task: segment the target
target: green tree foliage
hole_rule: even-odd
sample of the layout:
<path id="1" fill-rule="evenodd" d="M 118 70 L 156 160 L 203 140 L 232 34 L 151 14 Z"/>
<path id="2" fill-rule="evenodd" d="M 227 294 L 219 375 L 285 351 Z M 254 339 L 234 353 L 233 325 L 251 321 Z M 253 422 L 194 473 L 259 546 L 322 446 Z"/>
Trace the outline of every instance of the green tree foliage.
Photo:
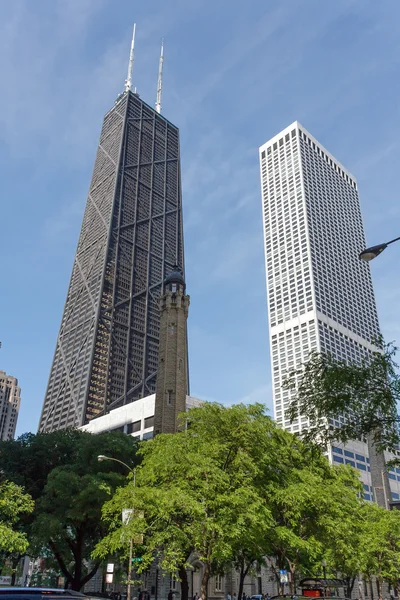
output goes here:
<path id="1" fill-rule="evenodd" d="M 111 498 L 116 488 L 127 483 L 127 471 L 123 466 L 111 461 L 97 462 L 98 454 L 106 454 L 133 465 L 136 458 L 136 443 L 132 438 L 121 433 L 108 433 L 97 435 L 75 430 L 64 430 L 46 434 L 26 435 L 14 441 L 0 443 L 0 469 L 5 477 L 23 486 L 35 499 L 35 511 L 24 524 L 30 543 L 29 554 L 54 557 L 70 588 L 78 590 L 94 575 L 98 567 L 98 562 L 88 571 L 87 562 L 95 545 L 104 534 L 105 529 L 101 519 L 101 509 L 104 502 Z"/>
<path id="2" fill-rule="evenodd" d="M 309 361 L 289 374 L 284 387 L 296 392 L 290 407 L 289 414 L 292 422 L 301 415 L 308 417 L 310 424 L 304 438 L 324 445 L 335 440 L 345 442 L 350 439 L 359 439 L 373 435 L 375 444 L 379 450 L 386 449 L 395 451 L 400 441 L 399 418 L 396 405 L 400 400 L 400 379 L 397 365 L 394 359 L 397 348 L 392 344 L 385 344 L 379 340 L 380 350 L 371 354 L 370 358 L 359 363 L 348 363 L 335 359 L 329 354 L 311 353 Z M 345 422 L 339 428 L 327 423 L 327 419 L 334 421 L 339 414 L 345 417 Z"/>
<path id="3" fill-rule="evenodd" d="M 363 488 L 356 471 L 350 466 L 329 467 L 326 479 L 324 476 L 325 485 L 319 486 L 324 498 L 318 517 L 321 530 L 322 549 L 327 565 L 327 570 L 334 578 L 339 571 L 342 579 L 346 582 L 346 597 L 351 598 L 355 581 L 362 567 L 362 555 L 363 547 L 362 530 L 359 523 L 365 518 L 364 513 L 367 503 L 363 501 Z M 320 560 L 313 565 L 313 573 L 320 570 L 321 561 Z"/>
<path id="4" fill-rule="evenodd" d="M 185 569 L 199 561 L 203 564 L 202 594 L 207 597 L 207 584 L 211 575 L 222 572 L 227 565 L 235 564 L 241 574 L 241 584 L 246 573 L 267 556 L 276 556 L 279 568 L 288 568 L 295 574 L 300 565 L 314 564 L 322 559 L 326 552 L 326 538 L 333 540 L 332 524 L 345 513 L 360 509 L 360 485 L 354 471 L 345 467 L 332 467 L 317 449 L 309 447 L 294 435 L 282 430 L 265 414 L 262 405 L 226 407 L 216 404 L 208 404 L 189 411 L 187 431 L 171 435 L 160 435 L 141 447 L 142 462 L 137 471 L 136 486 L 132 483 L 121 489 L 104 505 L 103 516 L 110 533 L 96 546 L 95 557 L 104 557 L 118 549 L 124 549 L 127 556 L 130 539 L 142 543 L 133 545 L 143 559 L 137 571 L 146 570 L 156 555 L 162 569 L 167 572 L 178 573 L 182 581 L 183 599 L 187 591 L 185 584 Z M 126 527 L 121 524 L 122 508 L 133 508 L 133 516 Z"/>
<path id="5" fill-rule="evenodd" d="M 291 571 L 292 594 L 297 573 L 301 570 L 303 574 L 314 575 L 330 547 L 337 549 L 349 540 L 344 527 L 341 532 L 335 525 L 346 517 L 350 520 L 355 517 L 362 504 L 360 497 L 362 488 L 355 470 L 349 467 L 332 467 L 325 458 L 318 453 L 312 453 L 305 445 L 296 450 L 300 455 L 300 460 L 293 462 L 292 469 L 288 464 L 286 480 L 279 486 L 274 486 L 271 490 L 269 501 L 274 517 L 275 527 L 268 532 L 270 547 L 270 555 L 276 558 L 276 575 L 278 579 L 279 568 Z"/>
<path id="6" fill-rule="evenodd" d="M 371 504 L 364 507 L 364 518 L 360 523 L 362 534 L 362 553 L 361 551 L 362 563 L 361 570 L 368 579 L 375 575 L 380 586 L 381 591 L 383 581 L 389 582 L 396 590 L 398 596 L 400 592 L 400 581 L 399 577 L 400 567 L 400 511 L 389 511 L 374 504 Z"/>
<path id="7" fill-rule="evenodd" d="M 2 554 L 7 553 L 22 553 L 27 550 L 28 542 L 25 534 L 17 529 L 22 513 L 32 513 L 34 506 L 33 501 L 31 497 L 23 491 L 21 487 L 10 481 L 4 481 L 0 486 L 0 550 Z"/>
<path id="8" fill-rule="evenodd" d="M 216 404 L 208 404 L 190 411 L 190 425 L 186 431 L 171 435 L 160 435 L 141 447 L 142 463 L 137 472 L 136 488 L 131 484 L 116 493 L 112 501 L 105 505 L 104 518 L 110 524 L 111 532 L 97 547 L 96 556 L 105 556 L 124 545 L 130 537 L 144 536 L 143 559 L 140 569 L 145 570 L 156 554 L 164 571 L 179 573 L 181 580 L 185 578 L 184 569 L 197 559 L 204 564 L 202 592 L 206 597 L 208 578 L 233 559 L 234 550 L 239 548 L 242 539 L 258 544 L 259 531 L 271 523 L 271 515 L 264 498 L 258 492 L 255 481 L 262 478 L 262 472 L 273 462 L 276 451 L 270 439 L 281 433 L 264 413 L 261 406 L 246 407 L 238 406 L 228 409 Z M 120 512 L 123 507 L 134 507 L 134 517 L 124 529 L 120 522 Z"/>

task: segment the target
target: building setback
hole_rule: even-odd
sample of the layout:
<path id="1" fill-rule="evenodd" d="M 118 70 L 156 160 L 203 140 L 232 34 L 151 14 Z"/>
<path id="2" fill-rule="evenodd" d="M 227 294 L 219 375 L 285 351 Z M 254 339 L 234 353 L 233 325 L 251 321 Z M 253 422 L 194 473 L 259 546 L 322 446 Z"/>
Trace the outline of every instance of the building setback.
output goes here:
<path id="1" fill-rule="evenodd" d="M 10 440 L 14 439 L 15 431 L 19 412 L 21 397 L 21 391 L 18 385 L 18 380 L 14 377 L 7 375 L 4 371 L 0 371 L 0 440 Z"/>
<path id="2" fill-rule="evenodd" d="M 176 264 L 184 270 L 179 130 L 128 88 L 117 100 L 113 108 L 105 115 L 84 217 L 39 426 L 41 432 L 82 425 L 110 410 L 155 393 L 157 372 L 160 318 L 158 303 L 164 279 Z"/>
<path id="3" fill-rule="evenodd" d="M 274 411 L 274 417 L 280 425 L 295 433 L 307 426 L 307 420 L 303 415 L 291 424 L 286 413 L 291 400 L 291 392 L 282 389 L 282 384 L 288 371 L 297 367 L 308 358 L 310 351 L 324 352 L 344 361 L 356 361 L 365 358 L 375 349 L 374 340 L 379 333 L 378 318 L 369 265 L 358 258 L 359 252 L 366 246 L 356 179 L 303 127 L 296 121 L 259 148 L 261 176 L 265 258 L 268 304 L 268 313 Z M 344 446 L 331 447 L 330 458 L 334 463 L 347 463 L 359 469 L 364 485 L 366 499 L 372 499 L 374 490 L 371 485 L 370 466 L 366 444 L 355 441 Z M 400 494 L 399 480 L 394 474 L 391 481 L 394 498 Z M 339 426 L 344 418 L 339 416 L 333 425 Z M 379 474 L 379 487 L 383 482 Z"/>

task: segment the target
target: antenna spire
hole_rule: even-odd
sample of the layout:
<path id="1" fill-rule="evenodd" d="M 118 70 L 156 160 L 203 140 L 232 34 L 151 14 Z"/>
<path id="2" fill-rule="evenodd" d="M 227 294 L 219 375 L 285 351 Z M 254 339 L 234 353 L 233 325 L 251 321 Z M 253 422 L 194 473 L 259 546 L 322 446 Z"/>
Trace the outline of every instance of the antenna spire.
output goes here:
<path id="1" fill-rule="evenodd" d="M 164 41 L 162 38 L 161 49 L 159 64 L 158 78 L 157 87 L 157 95 L 156 100 L 155 109 L 157 113 L 161 113 L 161 107 L 162 85 L 163 66 L 164 56 Z"/>
<path id="2" fill-rule="evenodd" d="M 134 58 L 135 32 L 136 34 L 136 22 L 133 27 L 133 33 L 130 52 L 129 62 L 128 69 L 127 78 L 125 81 L 125 90 L 127 93 L 127 91 L 131 90 L 132 82 L 132 74 Z"/>

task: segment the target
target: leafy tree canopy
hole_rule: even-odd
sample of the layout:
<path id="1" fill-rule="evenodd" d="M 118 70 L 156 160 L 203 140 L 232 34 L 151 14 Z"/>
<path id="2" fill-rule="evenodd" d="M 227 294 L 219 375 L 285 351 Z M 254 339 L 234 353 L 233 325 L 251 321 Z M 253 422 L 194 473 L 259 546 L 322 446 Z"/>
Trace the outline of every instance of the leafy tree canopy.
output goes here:
<path id="1" fill-rule="evenodd" d="M 354 471 L 349 468 L 332 467 L 317 449 L 308 446 L 295 436 L 281 429 L 266 415 L 261 405 L 224 407 L 217 404 L 206 404 L 189 412 L 184 418 L 189 421 L 186 431 L 171 435 L 159 435 L 141 447 L 142 462 L 137 471 L 136 482 L 118 490 L 112 499 L 104 505 L 103 517 L 109 528 L 109 533 L 97 546 L 94 554 L 98 559 L 123 548 L 127 556 L 130 538 L 134 540 L 134 550 L 144 558 L 137 571 L 146 570 L 156 555 L 163 571 L 176 572 L 184 579 L 184 568 L 199 561 L 203 564 L 202 594 L 206 594 L 208 578 L 234 561 L 243 577 L 254 563 L 262 561 L 266 555 L 275 556 L 281 568 L 290 568 L 293 572 L 306 561 L 310 564 L 322 559 L 326 551 L 326 536 L 333 541 L 332 524 L 347 511 L 352 514 L 360 508 L 360 484 Z M 121 513 L 124 508 L 133 508 L 133 515 L 127 525 L 122 524 Z"/>
<path id="2" fill-rule="evenodd" d="M 35 511 L 25 524 L 30 543 L 30 553 L 44 556 L 53 555 L 71 588 L 79 590 L 96 572 L 98 563 L 88 573 L 87 562 L 95 545 L 105 532 L 101 519 L 101 508 L 105 500 L 110 499 L 118 486 L 125 485 L 129 477 L 126 468 L 118 463 L 110 461 L 98 462 L 97 455 L 104 454 L 119 459 L 134 466 L 136 458 L 136 442 L 129 436 L 115 432 L 96 435 L 76 430 L 63 430 L 51 433 L 28 434 L 14 441 L 0 443 L 0 468 L 5 477 L 23 486 L 35 500 Z"/>
<path id="3" fill-rule="evenodd" d="M 384 581 L 390 582 L 392 586 L 397 590 L 397 596 L 400 592 L 400 582 L 399 578 L 400 564 L 400 514 L 398 510 L 389 511 L 374 504 L 369 504 L 364 507 L 364 518 L 360 521 L 360 525 L 362 533 L 362 550 L 361 555 L 362 561 L 361 570 L 366 577 L 376 576 L 381 585 Z"/>
<path id="4" fill-rule="evenodd" d="M 22 513 L 32 513 L 34 506 L 32 498 L 13 482 L 5 481 L 0 485 L 0 551 L 3 553 L 21 553 L 25 552 L 28 546 L 28 541 L 24 533 L 16 529 Z"/>
<path id="5" fill-rule="evenodd" d="M 296 392 L 290 406 L 289 415 L 292 422 L 298 419 L 300 415 L 308 417 L 309 425 L 304 435 L 305 440 L 319 443 L 325 446 L 334 440 L 346 442 L 350 439 L 360 439 L 372 435 L 378 450 L 387 449 L 394 452 L 400 442 L 399 417 L 396 406 L 400 399 L 400 379 L 395 359 L 396 347 L 392 344 L 385 344 L 380 339 L 377 351 L 372 353 L 368 359 L 361 362 L 348 364 L 343 361 L 334 359 L 330 354 L 311 353 L 309 361 L 288 375 L 284 387 Z M 345 418 L 340 427 L 334 427 L 334 421 L 338 419 L 338 414 Z"/>
<path id="6" fill-rule="evenodd" d="M 204 565 L 203 593 L 206 593 L 208 579 L 212 573 L 221 570 L 226 563 L 232 560 L 244 539 L 258 549 L 261 542 L 260 531 L 272 524 L 270 510 L 254 482 L 263 480 L 267 472 L 277 481 L 280 475 L 274 461 L 279 461 L 279 453 L 273 438 L 284 435 L 264 413 L 263 407 L 259 405 L 248 407 L 242 405 L 226 408 L 217 404 L 207 404 L 199 408 L 192 409 L 188 415 L 189 425 L 185 431 L 171 435 L 159 435 L 141 448 L 142 462 L 137 472 L 136 487 L 131 483 L 124 489 L 118 490 L 113 499 L 104 506 L 103 516 L 110 526 L 110 533 L 97 547 L 95 556 L 104 556 L 127 544 L 127 540 L 142 535 L 144 544 L 140 549 L 143 555 L 141 570 L 147 568 L 157 553 L 162 570 L 183 574 L 184 567 L 199 559 Z M 123 508 L 134 508 L 134 516 L 126 527 L 122 527 L 120 514 Z"/>

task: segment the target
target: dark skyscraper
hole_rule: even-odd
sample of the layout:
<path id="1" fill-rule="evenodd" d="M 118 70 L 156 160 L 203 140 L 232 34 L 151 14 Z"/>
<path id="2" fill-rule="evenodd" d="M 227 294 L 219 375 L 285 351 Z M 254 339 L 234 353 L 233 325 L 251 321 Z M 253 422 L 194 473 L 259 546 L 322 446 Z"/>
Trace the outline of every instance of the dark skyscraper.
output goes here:
<path id="1" fill-rule="evenodd" d="M 41 432 L 82 425 L 109 410 L 155 392 L 158 360 L 160 317 L 158 302 L 162 292 L 162 283 L 175 264 L 184 269 L 181 185 L 178 129 L 159 114 L 160 94 L 155 110 L 142 101 L 137 94 L 130 91 L 129 72 L 126 89 L 105 116 L 71 278 L 39 426 Z"/>

